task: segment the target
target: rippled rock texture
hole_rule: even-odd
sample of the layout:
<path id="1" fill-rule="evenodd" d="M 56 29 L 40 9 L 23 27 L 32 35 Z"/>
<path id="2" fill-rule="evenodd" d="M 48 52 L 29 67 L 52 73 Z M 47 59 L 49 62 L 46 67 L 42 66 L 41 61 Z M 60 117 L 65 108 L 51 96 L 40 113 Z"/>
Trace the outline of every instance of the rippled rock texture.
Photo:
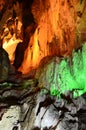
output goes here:
<path id="1" fill-rule="evenodd" d="M 47 95 L 42 94 L 40 95 L 38 95 L 37 104 L 35 112 L 36 116 L 35 122 L 33 130 L 85 130 L 86 126 L 86 120 L 85 122 L 86 116 L 86 99 L 82 98 L 84 97 L 80 97 L 77 99 L 72 99 L 72 102 L 69 102 L 68 100 L 60 99 L 56 98 L 58 97 L 51 97 L 50 95 L 46 94 Z"/>

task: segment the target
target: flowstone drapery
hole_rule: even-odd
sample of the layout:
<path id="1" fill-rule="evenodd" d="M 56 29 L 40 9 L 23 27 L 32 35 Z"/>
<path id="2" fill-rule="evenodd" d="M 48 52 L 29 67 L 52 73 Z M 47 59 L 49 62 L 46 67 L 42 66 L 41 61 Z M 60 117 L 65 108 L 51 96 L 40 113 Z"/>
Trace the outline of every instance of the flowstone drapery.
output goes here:
<path id="1" fill-rule="evenodd" d="M 43 86 L 45 89 L 48 85 L 48 89 L 50 90 L 51 95 L 60 97 L 62 93 L 63 94 L 64 94 L 68 91 L 72 91 L 73 93 L 73 97 L 75 98 L 80 96 L 86 92 L 86 42 L 84 45 L 83 43 L 82 50 L 80 48 L 76 53 L 75 51 L 73 52 L 72 57 L 70 57 L 62 59 L 62 60 L 57 57 L 55 58 L 53 58 L 53 63 L 52 60 L 48 63 L 46 67 L 44 69 L 44 73 L 46 74 L 42 75 L 44 74 L 42 73 L 39 79 L 41 85 L 42 81 L 44 82 Z M 41 78 L 41 77 L 43 78 L 42 80 Z M 43 77 L 42 76 L 43 76 L 45 76 Z"/>

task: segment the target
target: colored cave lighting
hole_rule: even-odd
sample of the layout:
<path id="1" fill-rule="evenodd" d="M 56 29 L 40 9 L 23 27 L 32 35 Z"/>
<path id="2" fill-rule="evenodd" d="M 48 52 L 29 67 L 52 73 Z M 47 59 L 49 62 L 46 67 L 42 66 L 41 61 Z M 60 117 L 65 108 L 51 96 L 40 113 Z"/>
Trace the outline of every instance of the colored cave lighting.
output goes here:
<path id="1" fill-rule="evenodd" d="M 73 52 L 72 58 L 70 59 L 71 58 L 65 59 L 63 59 L 60 63 L 55 69 L 56 69 L 55 72 L 57 71 L 58 71 L 58 75 L 56 72 L 54 75 L 53 83 L 51 84 L 50 88 L 50 92 L 52 96 L 56 96 L 57 95 L 58 97 L 62 94 L 60 93 L 65 94 L 67 90 L 68 91 L 73 91 L 73 97 L 76 98 L 80 96 L 86 92 L 86 43 L 82 46 L 82 50 L 78 50 L 78 52 Z"/>

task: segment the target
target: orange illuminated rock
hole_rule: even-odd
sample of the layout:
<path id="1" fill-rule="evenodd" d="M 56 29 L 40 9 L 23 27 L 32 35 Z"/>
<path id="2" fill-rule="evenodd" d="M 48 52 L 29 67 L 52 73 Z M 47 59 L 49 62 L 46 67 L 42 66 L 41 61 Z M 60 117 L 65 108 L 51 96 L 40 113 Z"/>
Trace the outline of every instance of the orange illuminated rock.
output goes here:
<path id="1" fill-rule="evenodd" d="M 23 63 L 19 69 L 21 71 L 24 73 L 27 73 L 32 65 L 32 67 L 36 67 L 38 66 L 41 59 L 47 56 L 52 56 L 56 55 L 58 56 L 62 56 L 67 57 L 65 56 L 71 55 L 71 53 L 74 47 L 74 41 L 76 25 L 76 4 L 76 0 L 71 1 L 73 2 L 69 2 L 66 0 L 51 0 L 53 1 L 49 0 L 42 1 L 44 0 L 37 0 L 39 1 L 34 0 L 34 2 L 32 6 L 32 11 L 37 27 L 34 33 L 31 37 L 29 42 L 28 47 L 25 52 L 24 57 Z"/>

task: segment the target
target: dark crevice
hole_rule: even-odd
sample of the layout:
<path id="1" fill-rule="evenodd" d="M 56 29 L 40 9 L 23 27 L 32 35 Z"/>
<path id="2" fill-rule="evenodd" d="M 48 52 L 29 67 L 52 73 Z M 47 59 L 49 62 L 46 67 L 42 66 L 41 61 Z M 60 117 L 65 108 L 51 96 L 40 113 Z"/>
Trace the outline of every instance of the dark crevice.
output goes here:
<path id="1" fill-rule="evenodd" d="M 20 67 L 24 59 L 24 54 L 26 49 L 27 49 L 30 39 L 30 38 L 33 34 L 37 26 L 34 19 L 33 15 L 31 11 L 31 7 L 34 0 L 26 0 L 22 1 L 22 20 L 23 28 L 22 26 L 23 38 L 23 43 L 22 44 L 20 43 L 18 44 L 15 52 L 15 57 L 14 64 L 13 64 L 16 68 L 17 69 Z"/>
<path id="2" fill-rule="evenodd" d="M 6 10 L 6 7 L 4 7 L 0 13 L 0 22 Z"/>

